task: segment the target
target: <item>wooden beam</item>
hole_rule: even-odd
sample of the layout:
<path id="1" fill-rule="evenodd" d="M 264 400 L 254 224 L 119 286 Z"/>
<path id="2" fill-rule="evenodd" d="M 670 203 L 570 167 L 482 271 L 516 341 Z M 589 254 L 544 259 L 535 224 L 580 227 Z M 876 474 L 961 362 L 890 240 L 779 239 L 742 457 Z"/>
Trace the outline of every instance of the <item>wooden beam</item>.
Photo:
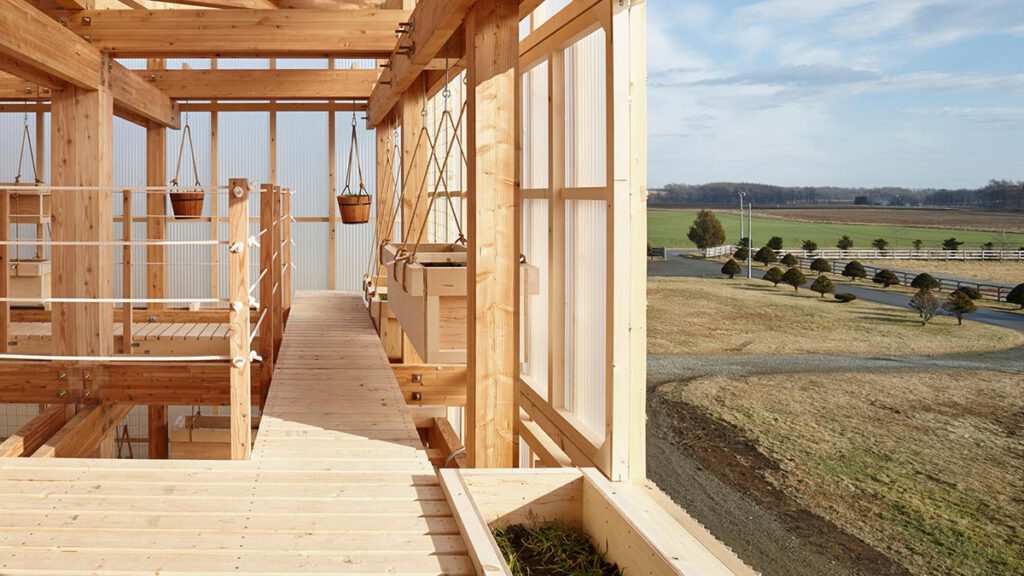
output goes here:
<path id="1" fill-rule="evenodd" d="M 93 401 L 124 404 L 151 405 L 206 405 L 225 406 L 229 404 L 229 366 L 224 363 L 193 364 L 148 362 L 144 363 L 104 363 L 86 366 L 68 363 L 3 361 L 0 365 L 0 402 L 30 404 L 71 404 Z M 254 377 L 250 386 L 253 397 L 259 397 L 259 378 Z"/>
<path id="2" fill-rule="evenodd" d="M 375 127 L 381 123 L 434 58 L 442 54 L 445 45 L 462 24 L 473 5 L 473 0 L 420 0 L 412 14 L 412 21 L 416 23 L 411 33 L 400 37 L 399 45 L 390 56 L 389 62 L 371 96 L 367 116 L 368 126 Z"/>
<path id="3" fill-rule="evenodd" d="M 151 123 L 176 129 L 180 127 L 180 113 L 177 104 L 156 86 L 148 82 L 142 77 L 115 61 L 110 68 L 111 90 L 114 101 L 115 114 L 131 120 L 134 115 L 136 124 L 147 125 Z"/>
<path id="4" fill-rule="evenodd" d="M 271 0 L 161 0 L 164 2 L 183 5 L 216 8 L 247 9 L 276 9 L 279 7 Z"/>
<path id="5" fill-rule="evenodd" d="M 230 303 L 230 354 L 232 363 L 230 372 L 231 459 L 236 460 L 248 460 L 251 456 L 251 376 L 249 336 L 250 332 L 249 299 L 249 274 L 248 219 L 250 188 L 248 180 L 234 178 L 229 180 L 229 215 L 228 238 L 230 243 L 228 268 L 229 272 L 228 296 Z"/>
<path id="6" fill-rule="evenodd" d="M 0 66 L 6 72 L 24 77 L 31 74 L 31 81 L 40 82 L 46 80 L 45 84 L 52 87 L 64 82 L 83 88 L 95 90 L 102 86 L 101 69 L 103 61 L 97 49 L 23 0 L 0 0 L 0 54 L 7 57 L 0 61 Z"/>
<path id="7" fill-rule="evenodd" d="M 70 405 L 53 405 L 46 409 L 22 427 L 0 445 L 0 458 L 7 457 L 23 457 L 30 456 L 68 422 L 74 415 L 74 407 Z"/>
<path id="8" fill-rule="evenodd" d="M 335 99 L 364 99 L 368 98 L 380 74 L 378 70 L 353 69 L 331 70 L 284 69 L 278 70 L 189 70 L 141 71 L 137 74 L 152 86 L 174 99 L 284 100 Z"/>
<path id="9" fill-rule="evenodd" d="M 467 374 L 465 365 L 393 364 L 392 368 L 406 404 L 414 405 L 466 406 L 466 399 Z"/>
<path id="10" fill-rule="evenodd" d="M 89 405 L 82 409 L 72 418 L 52 437 L 46 441 L 32 454 L 32 458 L 51 458 L 55 457 L 82 458 L 95 456 L 102 442 L 122 419 L 126 417 L 132 406 L 101 403 Z"/>
<path id="11" fill-rule="evenodd" d="M 447 418 L 434 417 L 432 421 L 432 426 L 427 429 L 427 442 L 430 448 L 439 452 L 435 466 L 442 468 L 467 468 L 467 460 L 462 443 L 450 422 Z"/>
<path id="12" fill-rule="evenodd" d="M 49 87 L 32 82 L 11 74 L 5 73 L 0 73 L 0 100 L 33 101 L 42 101 L 49 100 L 52 94 L 52 90 Z"/>
<path id="13" fill-rule="evenodd" d="M 80 11 L 67 14 L 68 28 L 76 34 L 89 37 L 92 46 L 120 57 L 321 57 L 380 58 L 392 53 L 396 45 L 395 32 L 400 23 L 408 20 L 409 12 L 397 10 L 239 10 L 114 10 Z M 8 3 L 21 0 L 2 0 Z"/>
<path id="14" fill-rule="evenodd" d="M 515 356 L 514 303 L 517 294 L 519 249 L 515 244 L 515 205 L 518 176 L 515 172 L 518 42 L 518 0 L 478 0 L 466 22 L 468 122 L 467 126 L 468 190 L 467 226 L 469 239 L 467 252 L 468 338 L 468 379 L 466 446 L 471 467 L 514 467 L 514 421 L 518 416 L 515 394 L 518 366 Z"/>

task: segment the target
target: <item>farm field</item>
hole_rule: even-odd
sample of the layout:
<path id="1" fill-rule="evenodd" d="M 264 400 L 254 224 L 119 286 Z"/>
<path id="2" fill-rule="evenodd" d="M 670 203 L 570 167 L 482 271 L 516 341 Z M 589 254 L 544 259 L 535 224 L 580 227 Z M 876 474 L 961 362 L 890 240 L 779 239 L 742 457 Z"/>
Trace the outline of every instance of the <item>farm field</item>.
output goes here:
<path id="1" fill-rule="evenodd" d="M 937 317 L 927 326 L 921 326 L 916 313 L 909 308 L 902 309 L 859 300 L 843 305 L 830 298 L 823 299 L 806 289 L 795 292 L 788 286 L 775 287 L 763 281 L 730 280 L 724 278 L 649 278 L 648 283 L 648 354 L 834 354 L 865 355 L 881 353 L 924 354 L 956 352 L 969 353 L 1006 349 L 1024 344 L 1024 333 L 969 321 L 960 327 L 952 317 Z"/>
<path id="2" fill-rule="evenodd" d="M 1024 477 L 1021 466 L 1024 396 L 1019 393 L 1024 380 L 1021 374 L 959 371 L 918 372 L 852 372 L 713 377 L 663 384 L 653 391 L 652 402 L 676 435 L 701 465 L 729 479 L 730 484 L 760 500 L 781 502 L 782 514 L 794 514 L 794 505 L 828 520 L 916 575 L 959 574 L 972 576 L 1024 573 Z M 714 431 L 712 445 L 701 439 Z"/>
<path id="3" fill-rule="evenodd" d="M 844 224 L 874 224 L 886 226 L 900 226 L 950 228 L 999 232 L 1024 233 L 1024 213 L 1004 213 L 949 209 L 934 209 L 879 207 L 830 207 L 826 208 L 767 208 L 755 211 L 766 217 L 807 222 L 837 223 Z"/>
<path id="4" fill-rule="evenodd" d="M 898 223 L 894 225 L 814 222 L 763 216 L 755 207 L 755 216 L 753 220 L 754 244 L 761 247 L 771 235 L 783 237 L 785 247 L 798 248 L 802 240 L 813 240 L 822 248 L 831 248 L 842 235 L 849 235 L 854 242 L 854 248 L 870 248 L 873 238 L 886 238 L 894 248 L 911 248 L 914 240 L 922 240 L 925 248 L 939 248 L 943 239 L 954 237 L 965 242 L 963 247 L 977 249 L 984 243 L 992 241 L 999 247 L 1005 242 L 1007 249 L 1016 249 L 1024 246 L 1024 233 L 1006 233 L 963 229 L 951 223 L 948 227 L 911 227 Z M 671 248 L 695 248 L 686 236 L 698 210 L 684 209 L 661 209 L 653 208 L 648 210 L 648 242 L 655 246 L 665 246 Z M 739 213 L 717 210 L 715 214 L 725 227 L 727 242 L 737 242 L 740 235 Z"/>
<path id="5" fill-rule="evenodd" d="M 861 264 L 879 267 L 924 272 L 937 276 L 967 278 L 1010 285 L 1016 285 L 1024 282 L 1024 261 L 1008 261 L 1004 262 L 984 261 L 899 260 L 860 260 Z"/>

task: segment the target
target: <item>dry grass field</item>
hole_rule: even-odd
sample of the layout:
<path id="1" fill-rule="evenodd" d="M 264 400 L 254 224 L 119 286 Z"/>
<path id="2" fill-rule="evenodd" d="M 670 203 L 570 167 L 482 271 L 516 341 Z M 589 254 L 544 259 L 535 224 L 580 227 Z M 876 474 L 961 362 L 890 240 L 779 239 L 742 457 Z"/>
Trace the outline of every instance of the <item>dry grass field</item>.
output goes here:
<path id="1" fill-rule="evenodd" d="M 1024 261 L 951 261 L 929 260 L 861 260 L 861 264 L 885 268 L 889 268 L 925 272 L 938 276 L 975 279 L 981 282 L 992 282 L 1014 286 L 1024 282 Z"/>
<path id="2" fill-rule="evenodd" d="M 968 321 L 961 327 L 950 317 L 938 317 L 927 326 L 921 326 L 916 313 L 909 308 L 901 309 L 859 300 L 846 305 L 803 289 L 796 293 L 789 287 L 772 285 L 758 280 L 749 283 L 745 280 L 673 278 L 649 278 L 648 283 L 648 354 L 839 354 L 862 355 L 882 353 L 919 354 L 959 352 L 966 353 L 1006 349 L 1024 344 L 1024 333 Z"/>
<path id="3" fill-rule="evenodd" d="M 946 209 L 934 209 L 879 207 L 827 207 L 829 208 L 756 209 L 756 215 L 799 221 L 844 224 L 872 224 L 876 225 L 950 228 L 999 232 L 1003 231 L 1020 233 L 1024 232 L 1024 213 L 1007 213 Z"/>
<path id="4" fill-rule="evenodd" d="M 916 574 L 1009 575 L 1024 572 L 1024 375 L 987 372 L 931 372 L 927 373 L 872 373 L 790 374 L 702 379 L 660 386 L 657 400 L 695 408 L 724 423 L 756 451 L 746 455 L 750 483 L 767 481 L 803 507 L 835 523 Z M 758 452 L 769 459 L 753 457 Z"/>

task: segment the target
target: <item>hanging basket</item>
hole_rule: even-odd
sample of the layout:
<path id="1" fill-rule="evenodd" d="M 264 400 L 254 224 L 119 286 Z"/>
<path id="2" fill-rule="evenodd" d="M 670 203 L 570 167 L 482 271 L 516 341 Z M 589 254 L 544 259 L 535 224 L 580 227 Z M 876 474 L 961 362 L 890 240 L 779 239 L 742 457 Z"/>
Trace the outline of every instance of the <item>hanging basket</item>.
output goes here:
<path id="1" fill-rule="evenodd" d="M 176 219 L 193 219 L 201 216 L 203 209 L 205 195 L 203 191 L 198 189 L 184 189 L 180 191 L 172 190 L 169 195 L 171 200 L 172 208 Z"/>
<path id="2" fill-rule="evenodd" d="M 337 199 L 343 224 L 364 224 L 369 221 L 371 202 L 371 196 L 363 194 L 345 194 L 337 196 Z"/>

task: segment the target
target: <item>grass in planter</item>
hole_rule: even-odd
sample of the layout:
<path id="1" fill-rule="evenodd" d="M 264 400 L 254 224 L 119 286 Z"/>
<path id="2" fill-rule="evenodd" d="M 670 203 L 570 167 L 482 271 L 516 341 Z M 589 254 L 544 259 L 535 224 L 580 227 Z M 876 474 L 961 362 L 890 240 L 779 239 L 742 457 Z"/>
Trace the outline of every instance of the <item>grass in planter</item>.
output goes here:
<path id="1" fill-rule="evenodd" d="M 534 528 L 518 525 L 494 530 L 494 536 L 514 576 L 622 576 L 617 566 L 606 562 L 585 534 L 558 521 Z"/>

